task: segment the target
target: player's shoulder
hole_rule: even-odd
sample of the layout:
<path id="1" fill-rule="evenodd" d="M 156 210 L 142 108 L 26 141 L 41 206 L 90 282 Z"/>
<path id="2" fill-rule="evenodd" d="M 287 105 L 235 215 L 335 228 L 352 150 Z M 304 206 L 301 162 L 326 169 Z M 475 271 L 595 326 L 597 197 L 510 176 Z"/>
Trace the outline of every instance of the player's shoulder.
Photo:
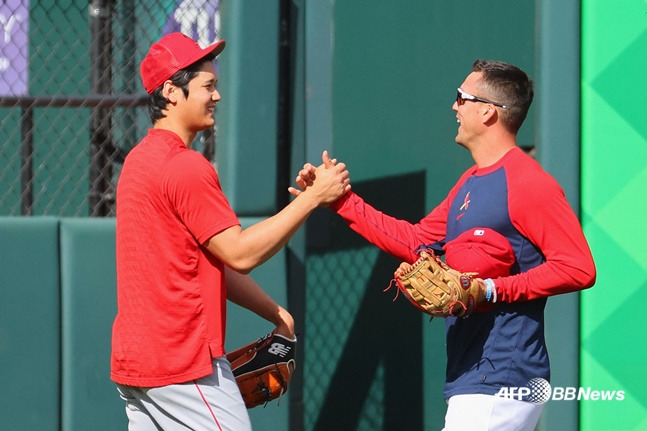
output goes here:
<path id="1" fill-rule="evenodd" d="M 539 196 L 554 192 L 563 193 L 561 187 L 555 178 L 543 168 L 539 162 L 519 148 L 517 148 L 505 167 L 508 174 L 508 184 L 510 188 L 516 189 L 520 192 L 530 196 L 533 195 Z"/>
<path id="2" fill-rule="evenodd" d="M 167 170 L 177 170 L 190 172 L 193 171 L 200 172 L 204 170 L 212 171 L 216 168 L 199 152 L 185 147 L 173 148 L 167 155 L 165 163 Z"/>
<path id="3" fill-rule="evenodd" d="M 214 166 L 199 152 L 186 148 L 178 148 L 169 153 L 160 173 L 160 180 L 163 187 L 171 189 L 182 188 L 180 189 L 191 188 L 201 189 L 205 187 L 219 186 L 219 178 Z"/>

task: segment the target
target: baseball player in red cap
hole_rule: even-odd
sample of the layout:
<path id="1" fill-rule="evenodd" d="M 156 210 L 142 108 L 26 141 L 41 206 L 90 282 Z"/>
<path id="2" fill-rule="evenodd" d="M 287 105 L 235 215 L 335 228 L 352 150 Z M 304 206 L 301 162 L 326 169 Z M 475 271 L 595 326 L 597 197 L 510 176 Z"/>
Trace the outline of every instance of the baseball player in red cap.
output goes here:
<path id="1" fill-rule="evenodd" d="M 250 420 L 224 352 L 226 300 L 231 300 L 275 324 L 277 333 L 294 339 L 294 321 L 291 315 L 271 299 L 247 274 L 275 254 L 288 240 L 317 206 L 329 204 L 350 189 L 348 173 L 342 163 L 333 169 L 320 169 L 314 185 L 277 214 L 244 230 L 221 189 L 218 176 L 212 164 L 190 146 L 197 133 L 214 125 L 214 109 L 221 96 L 216 89 L 218 77 L 212 62 L 225 46 L 224 40 L 202 49 L 192 38 L 173 32 L 153 44 L 141 64 L 141 75 L 144 87 L 149 95 L 149 111 L 154 127 L 126 157 L 117 187 L 116 248 L 118 313 L 113 324 L 111 366 L 111 377 L 125 401 L 130 430 L 250 430 Z"/>
<path id="2" fill-rule="evenodd" d="M 533 83 L 526 73 L 514 65 L 496 61 L 478 59 L 458 91 L 453 107 L 459 124 L 456 142 L 470 151 L 475 163 L 462 175 L 443 201 L 418 223 L 395 219 L 376 210 L 353 192 L 347 193 L 331 206 L 354 230 L 385 251 L 407 262 L 415 262 L 420 246 L 430 247 L 438 255 L 446 254 L 446 264 L 460 272 L 477 272 L 481 289 L 480 302 L 475 312 L 465 318 L 447 317 L 445 321 L 447 333 L 447 364 L 444 394 L 448 404 L 444 431 L 535 430 L 543 405 L 531 397 L 505 397 L 505 388 L 527 388 L 532 379 L 550 380 L 550 368 L 544 336 L 544 310 L 547 297 L 588 288 L 595 283 L 596 272 L 592 256 L 578 220 L 557 182 L 517 146 L 516 135 L 525 118 L 533 98 Z M 297 185 L 306 191 L 317 174 L 313 165 L 307 163 L 297 177 Z M 291 187 L 291 193 L 298 196 L 302 191 Z M 325 164 L 332 167 L 334 162 L 326 160 Z"/>

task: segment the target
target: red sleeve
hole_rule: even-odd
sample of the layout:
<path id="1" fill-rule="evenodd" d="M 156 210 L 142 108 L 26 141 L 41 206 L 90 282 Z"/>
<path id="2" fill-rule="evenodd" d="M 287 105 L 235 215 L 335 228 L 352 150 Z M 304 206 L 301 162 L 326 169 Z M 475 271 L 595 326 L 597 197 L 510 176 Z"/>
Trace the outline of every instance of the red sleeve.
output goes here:
<path id="1" fill-rule="evenodd" d="M 551 176 L 543 172 L 537 174 L 547 177 L 541 179 L 541 187 L 536 186 L 537 182 L 527 181 L 508 184 L 510 194 L 509 207 L 510 217 L 516 229 L 538 248 L 545 258 L 545 262 L 521 274 L 495 279 L 499 300 L 506 302 L 523 301 L 590 288 L 595 283 L 596 271 L 592 255 L 578 219 L 569 205 L 561 188 Z"/>
<path id="2" fill-rule="evenodd" d="M 219 232 L 232 226 L 241 224 L 222 191 L 217 174 L 213 166 L 200 154 L 194 151 L 185 151 L 174 156 L 167 166 L 164 175 L 163 187 L 173 209 L 199 243 L 203 243 Z"/>
<path id="3" fill-rule="evenodd" d="M 428 245 L 444 238 L 446 233 L 446 223 L 450 202 L 448 197 L 428 215 L 416 224 L 389 216 L 375 209 L 356 194 L 352 190 L 330 207 L 337 212 L 348 224 L 350 228 L 384 251 L 404 261 L 412 262 L 417 259 L 416 249 L 422 245 Z"/>

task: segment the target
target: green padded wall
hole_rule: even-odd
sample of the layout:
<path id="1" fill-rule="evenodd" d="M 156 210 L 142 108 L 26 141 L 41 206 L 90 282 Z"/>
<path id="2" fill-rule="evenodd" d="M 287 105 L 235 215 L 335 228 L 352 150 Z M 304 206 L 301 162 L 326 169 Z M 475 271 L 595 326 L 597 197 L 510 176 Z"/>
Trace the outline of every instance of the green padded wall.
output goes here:
<path id="1" fill-rule="evenodd" d="M 642 95 L 647 93 L 645 74 L 647 67 L 647 3 L 643 0 L 625 0 L 620 3 L 584 0 L 582 6 L 582 154 L 583 174 L 582 205 L 585 231 L 591 243 L 598 270 L 597 285 L 582 294 L 581 357 L 581 386 L 595 390 L 624 391 L 624 400 L 603 401 L 581 400 L 581 429 L 586 431 L 611 430 L 647 430 L 647 382 L 644 371 L 647 362 L 646 325 L 642 306 L 647 302 L 647 232 L 644 225 L 647 206 L 643 197 L 647 179 L 647 119 Z"/>
<path id="2" fill-rule="evenodd" d="M 579 215 L 580 202 L 580 2 L 567 2 L 552 0 L 541 0 L 538 4 L 538 50 L 535 95 L 537 118 L 537 160 L 558 181 L 575 212 Z M 545 312 L 545 334 L 551 365 L 551 383 L 555 386 L 579 386 L 579 321 L 579 294 L 571 294 L 554 296 L 548 299 Z M 556 430 L 577 430 L 579 425 L 578 404 L 573 402 L 548 402 L 544 407 L 538 430 L 545 431 Z"/>
<path id="3" fill-rule="evenodd" d="M 94 218 L 70 219 L 61 219 L 60 230 L 61 254 L 62 322 L 62 429 L 67 431 L 127 429 L 124 404 L 109 377 L 111 328 L 116 312 L 115 237 L 115 218 L 98 219 Z"/>
<path id="4" fill-rule="evenodd" d="M 3 218 L 0 222 L 0 427 L 4 430 L 26 430 L 53 431 L 59 429 L 60 340 L 59 319 L 59 277 L 58 222 L 55 218 Z"/>
<path id="5" fill-rule="evenodd" d="M 216 163 L 223 189 L 236 213 L 242 217 L 266 216 L 276 212 L 277 150 L 277 125 L 279 1 L 254 0 L 250 1 L 220 1 L 222 39 L 227 40 L 227 46 L 218 59 L 219 82 L 218 87 L 222 98 L 217 106 Z"/>

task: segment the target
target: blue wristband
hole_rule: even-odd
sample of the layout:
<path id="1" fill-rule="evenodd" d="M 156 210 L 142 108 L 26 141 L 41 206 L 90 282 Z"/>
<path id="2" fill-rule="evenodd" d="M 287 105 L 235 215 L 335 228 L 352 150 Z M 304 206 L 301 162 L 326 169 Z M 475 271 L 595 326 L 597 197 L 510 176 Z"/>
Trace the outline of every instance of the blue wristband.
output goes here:
<path id="1" fill-rule="evenodd" d="M 496 287 L 494 281 L 490 278 L 484 280 L 487 289 L 486 290 L 486 301 L 489 302 L 496 302 L 497 298 Z"/>

